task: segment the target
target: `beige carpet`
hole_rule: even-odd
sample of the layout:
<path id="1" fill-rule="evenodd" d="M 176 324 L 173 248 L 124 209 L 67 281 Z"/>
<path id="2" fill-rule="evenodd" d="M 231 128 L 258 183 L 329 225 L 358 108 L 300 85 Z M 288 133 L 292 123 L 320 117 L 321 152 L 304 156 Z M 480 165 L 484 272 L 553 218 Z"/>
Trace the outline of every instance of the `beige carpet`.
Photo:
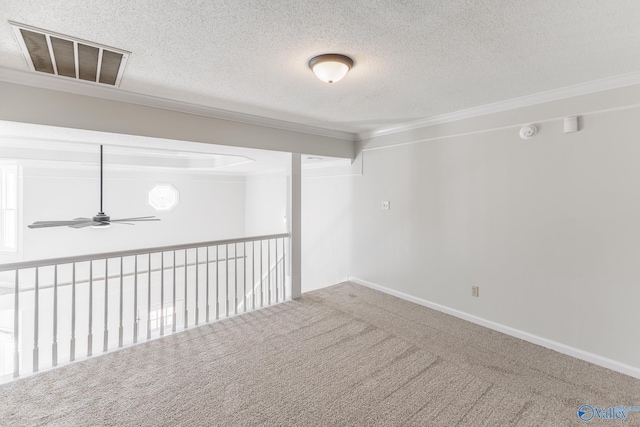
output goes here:
<path id="1" fill-rule="evenodd" d="M 578 407 L 586 402 L 598 407 L 640 405 L 640 381 L 554 352 L 351 283 L 346 283 L 304 295 L 301 299 L 198 328 L 23 379 L 0 386 L 0 425 L 29 425 L 81 426 L 88 425 L 149 426 L 281 425 L 314 426 L 405 425 L 428 426 L 585 425 L 576 417 Z M 630 413 L 624 425 L 640 425 L 640 412 Z M 620 425 L 620 420 L 594 420 L 588 425 Z"/>

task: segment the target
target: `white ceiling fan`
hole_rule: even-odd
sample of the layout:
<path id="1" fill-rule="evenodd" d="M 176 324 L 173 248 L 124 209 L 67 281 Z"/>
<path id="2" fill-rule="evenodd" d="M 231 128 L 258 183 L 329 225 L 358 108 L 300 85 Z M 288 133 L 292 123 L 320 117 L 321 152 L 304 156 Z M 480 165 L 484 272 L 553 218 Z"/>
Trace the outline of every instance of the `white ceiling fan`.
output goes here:
<path id="1" fill-rule="evenodd" d="M 72 228 L 83 228 L 91 226 L 98 228 L 101 227 L 107 227 L 111 224 L 115 224 L 136 225 L 132 222 L 160 221 L 160 219 L 150 216 L 136 217 L 116 219 L 112 219 L 103 212 L 103 146 L 100 144 L 100 210 L 97 215 L 91 218 L 87 218 L 81 217 L 66 221 L 37 221 L 27 226 L 30 228 L 45 228 L 66 226 Z"/>

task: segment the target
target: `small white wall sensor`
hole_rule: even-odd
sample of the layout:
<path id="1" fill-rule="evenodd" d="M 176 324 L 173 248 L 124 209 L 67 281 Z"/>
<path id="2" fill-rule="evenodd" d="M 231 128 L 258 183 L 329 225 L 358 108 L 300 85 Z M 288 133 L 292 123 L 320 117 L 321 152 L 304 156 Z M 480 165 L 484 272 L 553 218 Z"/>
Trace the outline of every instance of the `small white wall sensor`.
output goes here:
<path id="1" fill-rule="evenodd" d="M 536 135 L 537 131 L 537 127 L 535 125 L 531 124 L 532 125 L 527 125 L 522 127 L 519 134 L 522 139 L 528 139 L 532 138 Z"/>
<path id="2" fill-rule="evenodd" d="M 578 130 L 578 119 L 577 115 L 572 117 L 568 117 L 564 118 L 564 133 L 568 133 L 577 132 Z"/>

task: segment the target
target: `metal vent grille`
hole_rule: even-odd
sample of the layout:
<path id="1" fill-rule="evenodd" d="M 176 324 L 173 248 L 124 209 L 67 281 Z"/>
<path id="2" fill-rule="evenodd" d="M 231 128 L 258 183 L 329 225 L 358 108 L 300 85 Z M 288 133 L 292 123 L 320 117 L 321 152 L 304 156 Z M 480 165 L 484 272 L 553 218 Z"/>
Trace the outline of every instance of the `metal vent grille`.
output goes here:
<path id="1" fill-rule="evenodd" d="M 10 22 L 17 40 L 25 57 L 27 64 L 31 70 L 86 81 L 115 86 L 119 86 L 130 52 L 79 39 L 14 22 Z"/>

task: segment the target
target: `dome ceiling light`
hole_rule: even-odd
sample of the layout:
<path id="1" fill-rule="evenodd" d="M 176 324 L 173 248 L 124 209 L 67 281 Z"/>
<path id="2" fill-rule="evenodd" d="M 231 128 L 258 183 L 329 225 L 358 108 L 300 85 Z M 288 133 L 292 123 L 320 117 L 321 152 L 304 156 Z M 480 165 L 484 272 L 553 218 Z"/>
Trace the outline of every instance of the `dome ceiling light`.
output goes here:
<path id="1" fill-rule="evenodd" d="M 337 54 L 323 54 L 312 58 L 309 62 L 309 67 L 320 80 L 329 83 L 333 83 L 342 79 L 353 66 L 354 64 L 353 60 L 345 55 Z"/>

